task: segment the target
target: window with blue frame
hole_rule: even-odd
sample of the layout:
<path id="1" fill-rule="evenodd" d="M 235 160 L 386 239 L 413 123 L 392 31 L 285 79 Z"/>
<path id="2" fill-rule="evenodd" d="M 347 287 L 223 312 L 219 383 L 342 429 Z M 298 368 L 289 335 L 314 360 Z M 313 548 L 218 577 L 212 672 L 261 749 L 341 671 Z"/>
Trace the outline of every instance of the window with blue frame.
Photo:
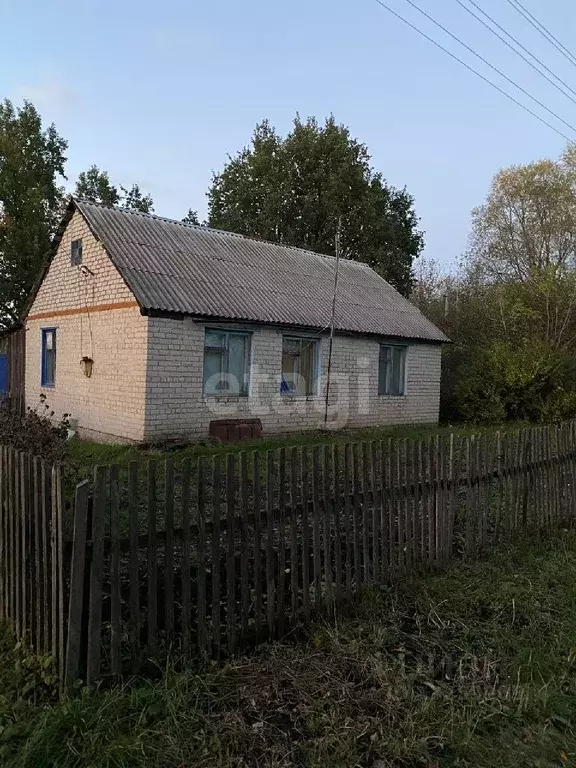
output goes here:
<path id="1" fill-rule="evenodd" d="M 205 332 L 204 361 L 204 395 L 230 395 L 247 396 L 249 391 L 251 334 L 246 332 L 221 330 L 207 328 Z"/>
<path id="2" fill-rule="evenodd" d="M 56 365 L 56 328 L 42 329 L 42 346 L 41 375 L 41 385 L 45 387 L 52 387 L 55 385 Z"/>

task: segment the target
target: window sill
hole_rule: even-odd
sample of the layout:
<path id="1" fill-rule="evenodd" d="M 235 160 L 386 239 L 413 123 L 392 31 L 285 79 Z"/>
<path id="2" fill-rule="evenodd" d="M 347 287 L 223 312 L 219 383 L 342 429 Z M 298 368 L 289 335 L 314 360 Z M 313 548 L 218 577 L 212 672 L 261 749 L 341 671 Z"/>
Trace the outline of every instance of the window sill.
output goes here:
<path id="1" fill-rule="evenodd" d="M 292 401 L 318 401 L 323 399 L 322 395 L 317 394 L 309 395 L 301 395 L 282 392 L 281 391 L 280 396 L 284 399 Z"/>
<path id="2" fill-rule="evenodd" d="M 203 393 L 202 397 L 204 401 L 211 402 L 217 401 L 222 402 L 241 402 L 246 401 L 250 398 L 248 394 L 215 394 Z"/>
<path id="3" fill-rule="evenodd" d="M 407 393 L 402 393 L 404 394 L 378 394 L 379 399 L 380 398 L 385 398 L 395 400 L 407 399 Z"/>
<path id="4" fill-rule="evenodd" d="M 51 390 L 55 389 L 55 383 L 50 384 L 46 383 L 41 383 L 41 389 L 49 389 Z"/>

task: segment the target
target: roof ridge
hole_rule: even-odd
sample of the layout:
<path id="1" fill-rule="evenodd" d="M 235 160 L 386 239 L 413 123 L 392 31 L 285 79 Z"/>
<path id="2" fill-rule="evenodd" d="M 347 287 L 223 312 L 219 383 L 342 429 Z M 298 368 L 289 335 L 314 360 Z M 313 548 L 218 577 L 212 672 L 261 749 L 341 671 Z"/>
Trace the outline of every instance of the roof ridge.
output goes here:
<path id="1" fill-rule="evenodd" d="M 315 256 L 334 261 L 337 260 L 335 256 L 314 251 L 310 249 L 286 243 L 216 228 L 201 224 L 197 225 L 179 220 L 161 216 L 154 213 L 148 213 L 111 204 L 93 201 L 89 199 L 78 196 L 71 196 L 71 199 L 78 203 L 84 204 L 107 209 L 131 215 L 178 225 L 187 229 L 199 230 L 203 232 L 211 232 L 250 241 L 278 246 L 299 252 L 311 254 Z M 369 265 L 356 259 L 346 259 L 347 262 L 357 265 L 363 268 L 372 269 Z"/>

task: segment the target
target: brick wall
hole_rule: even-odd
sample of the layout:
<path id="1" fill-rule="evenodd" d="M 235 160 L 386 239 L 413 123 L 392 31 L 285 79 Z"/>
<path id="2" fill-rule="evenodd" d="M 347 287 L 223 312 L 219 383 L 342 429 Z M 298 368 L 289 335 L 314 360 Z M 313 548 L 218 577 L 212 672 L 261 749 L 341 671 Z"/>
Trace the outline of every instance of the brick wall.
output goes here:
<path id="1" fill-rule="evenodd" d="M 145 424 L 145 440 L 156 440 L 172 437 L 195 438 L 207 436 L 211 419 L 257 417 L 261 419 L 265 433 L 275 433 L 322 428 L 324 424 L 325 373 L 328 354 L 328 337 L 320 338 L 321 395 L 308 398 L 294 398 L 281 395 L 279 390 L 282 350 L 282 332 L 268 327 L 252 327 L 251 358 L 251 384 L 249 397 L 214 398 L 202 395 L 204 325 L 187 320 L 151 318 L 149 322 L 148 345 L 148 365 Z M 378 341 L 336 335 L 334 339 L 328 421 L 332 427 L 350 427 L 410 423 L 434 423 L 438 420 L 441 353 L 441 345 L 409 344 L 407 356 L 407 394 L 401 397 L 378 396 Z"/>
<path id="2" fill-rule="evenodd" d="M 141 315 L 132 294 L 99 243 L 91 234 L 82 216 L 76 211 L 70 222 L 29 313 L 26 325 L 26 405 L 35 406 L 39 401 L 39 394 L 44 393 L 57 418 L 67 411 L 77 420 L 81 434 L 103 440 L 139 440 L 143 439 L 147 340 L 147 319 Z M 55 386 L 42 388 L 41 383 L 41 328 L 57 328 L 57 353 Z M 83 263 L 93 274 L 86 274 L 70 263 L 71 241 L 78 238 L 83 240 Z M 85 377 L 80 361 L 84 355 L 94 360 L 92 377 Z"/>
<path id="3" fill-rule="evenodd" d="M 80 434 L 102 440 L 158 440 L 168 438 L 199 438 L 208 435 L 210 421 L 222 418 L 260 417 L 266 434 L 323 428 L 328 337 L 319 338 L 320 393 L 307 399 L 282 396 L 279 390 L 282 353 L 282 332 L 270 327 L 252 327 L 250 397 L 216 398 L 202 395 L 204 325 L 192 321 L 142 317 L 134 297 L 79 213 L 74 213 L 32 307 L 26 323 L 26 402 L 34 407 L 43 392 L 58 419 L 65 411 L 77 420 Z M 409 344 L 407 363 L 407 394 L 401 397 L 378 397 L 378 341 L 337 335 L 334 340 L 328 419 L 328 425 L 336 428 L 409 423 L 433 423 L 438 419 L 441 347 L 429 344 Z M 41 337 L 43 328 L 57 328 L 56 386 L 41 387 Z M 70 263 L 70 241 L 79 238 L 83 240 L 83 263 L 89 273 Z M 80 361 L 84 355 L 94 360 L 92 377 L 86 377 Z"/>

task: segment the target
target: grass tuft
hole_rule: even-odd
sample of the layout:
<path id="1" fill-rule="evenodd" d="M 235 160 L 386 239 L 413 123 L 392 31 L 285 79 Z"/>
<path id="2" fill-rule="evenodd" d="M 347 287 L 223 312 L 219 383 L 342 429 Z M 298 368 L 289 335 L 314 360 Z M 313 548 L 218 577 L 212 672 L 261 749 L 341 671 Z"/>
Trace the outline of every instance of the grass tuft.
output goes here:
<path id="1" fill-rule="evenodd" d="M 13 748 L 2 764 L 8 768 L 145 767 L 167 768 L 228 766 L 338 768 L 444 768 L 459 766 L 544 768 L 574 764 L 576 757 L 576 534 L 569 532 L 547 543 L 496 552 L 484 563 L 466 565 L 393 588 L 369 590 L 344 611 L 313 626 L 305 642 L 276 644 L 221 668 L 178 674 L 168 669 L 161 682 L 135 682 L 118 689 L 83 695 L 49 708 L 40 700 L 13 717 L 20 729 Z"/>

